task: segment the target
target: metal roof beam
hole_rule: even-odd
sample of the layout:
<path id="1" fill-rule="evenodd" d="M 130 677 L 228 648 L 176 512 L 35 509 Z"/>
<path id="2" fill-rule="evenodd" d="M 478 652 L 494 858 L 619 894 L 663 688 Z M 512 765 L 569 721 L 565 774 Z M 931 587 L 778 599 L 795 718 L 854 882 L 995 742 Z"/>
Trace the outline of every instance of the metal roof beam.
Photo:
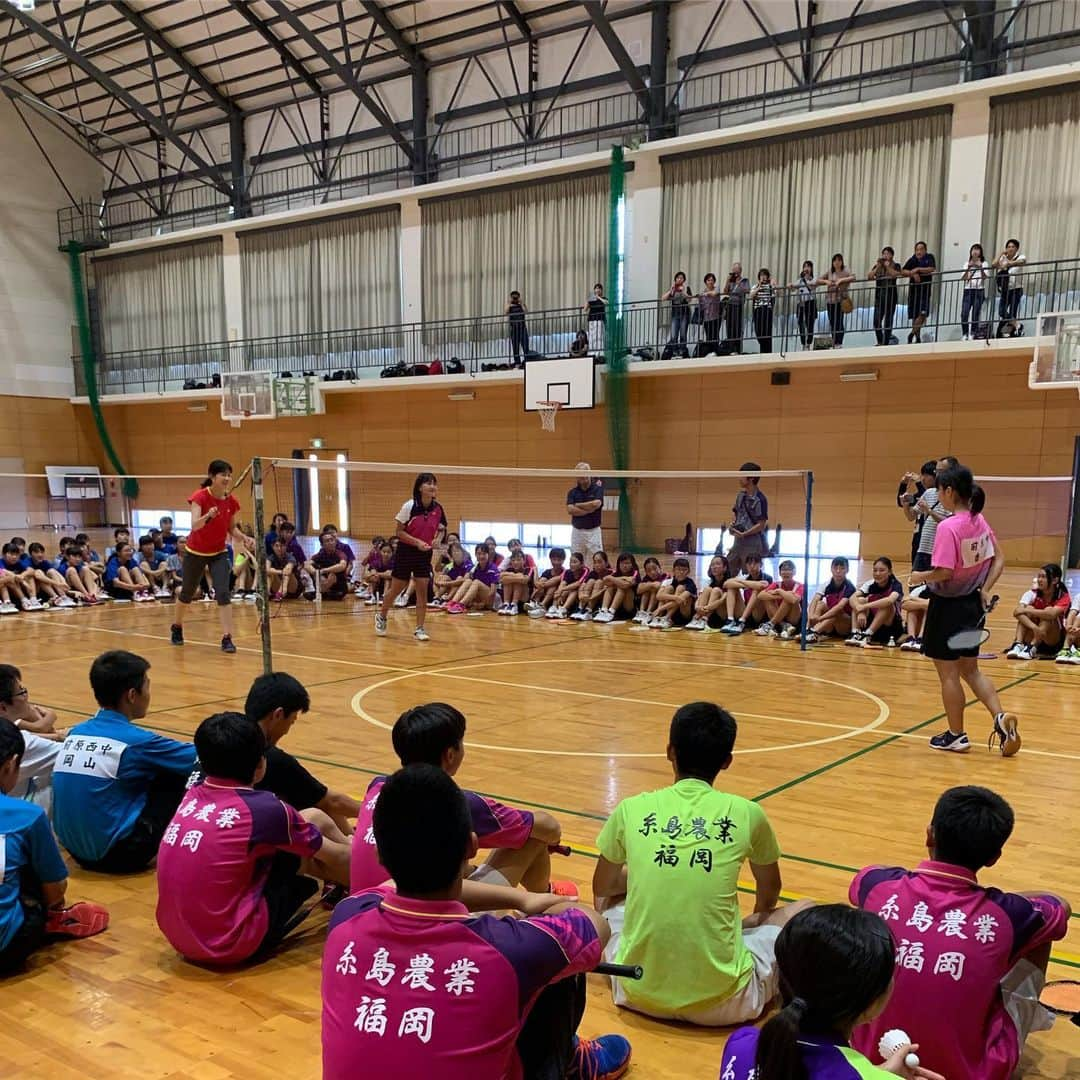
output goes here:
<path id="1" fill-rule="evenodd" d="M 427 62 L 418 48 L 406 40 L 403 33 L 393 22 L 382 7 L 373 0 L 362 0 L 362 6 L 376 25 L 389 40 L 396 50 L 414 71 L 427 67 Z"/>
<path id="2" fill-rule="evenodd" d="M 513 0 L 499 0 L 499 5 L 513 23 L 525 41 L 532 41 L 534 37 L 532 29 L 527 20 Z"/>
<path id="3" fill-rule="evenodd" d="M 54 49 L 77 66 L 115 97 L 157 137 L 166 140 L 186 158 L 203 168 L 214 178 L 214 185 L 224 193 L 231 196 L 231 189 L 219 166 L 208 161 L 196 152 L 179 137 L 171 126 L 155 115 L 137 99 L 83 56 L 66 40 L 49 28 L 38 22 L 28 13 L 20 10 L 9 0 L 0 0 L 0 11 L 32 31 Z"/>
<path id="4" fill-rule="evenodd" d="M 252 10 L 250 0 L 228 0 L 230 5 L 280 58 L 284 66 L 305 84 L 313 94 L 321 96 L 323 91 L 317 79 L 273 32 L 269 26 Z"/>
<path id="5" fill-rule="evenodd" d="M 311 29 L 281 0 L 268 0 L 269 4 L 343 84 L 350 91 L 360 100 L 372 117 L 390 136 L 402 150 L 410 164 L 414 161 L 413 147 L 394 122 L 356 77 L 351 68 L 341 62 Z"/>
<path id="6" fill-rule="evenodd" d="M 604 11 L 605 5 L 598 0 L 583 0 L 583 5 L 611 56 L 615 61 L 624 78 L 636 96 L 643 111 L 648 114 L 650 106 L 649 90 Z"/>
<path id="7" fill-rule="evenodd" d="M 236 105 L 223 95 L 201 69 L 187 60 L 178 49 L 166 38 L 162 32 L 147 22 L 142 15 L 133 10 L 127 3 L 116 2 L 115 9 L 187 76 L 206 94 L 217 107 L 228 115 L 236 110 Z"/>

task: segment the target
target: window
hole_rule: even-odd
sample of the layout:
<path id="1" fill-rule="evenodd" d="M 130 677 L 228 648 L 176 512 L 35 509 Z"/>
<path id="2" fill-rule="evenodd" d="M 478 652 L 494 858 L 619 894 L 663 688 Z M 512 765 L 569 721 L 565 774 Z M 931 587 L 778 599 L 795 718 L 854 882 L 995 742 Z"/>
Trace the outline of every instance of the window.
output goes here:
<path id="1" fill-rule="evenodd" d="M 524 547 L 534 552 L 540 548 L 548 548 L 554 546 L 568 547 L 571 536 L 571 527 L 567 524 L 540 523 L 532 522 L 521 523 L 490 521 L 478 521 L 462 520 L 459 531 L 463 545 L 472 546 L 481 543 L 490 535 L 495 537 L 500 547 L 504 547 L 510 538 L 520 538 Z"/>
<path id="2" fill-rule="evenodd" d="M 154 509 L 136 509 L 133 513 L 131 525 L 133 540 L 137 541 L 138 536 L 147 534 L 151 528 L 160 528 L 160 518 L 165 517 L 173 517 L 173 531 L 179 535 L 183 535 L 190 531 L 192 516 L 190 510 Z"/>
<path id="3" fill-rule="evenodd" d="M 840 555 L 857 560 L 859 556 L 860 533 L 856 531 L 833 531 L 811 530 L 809 552 L 812 559 L 818 558 L 831 559 Z M 806 548 L 806 531 L 802 529 L 791 529 L 785 528 L 781 530 L 778 557 L 805 558 Z M 731 546 L 731 538 L 725 538 L 725 530 L 718 528 L 701 528 L 698 533 L 698 550 L 703 553 L 713 553 L 719 545 L 724 552 Z M 777 540 L 775 530 L 766 530 L 767 546 L 771 549 Z"/>

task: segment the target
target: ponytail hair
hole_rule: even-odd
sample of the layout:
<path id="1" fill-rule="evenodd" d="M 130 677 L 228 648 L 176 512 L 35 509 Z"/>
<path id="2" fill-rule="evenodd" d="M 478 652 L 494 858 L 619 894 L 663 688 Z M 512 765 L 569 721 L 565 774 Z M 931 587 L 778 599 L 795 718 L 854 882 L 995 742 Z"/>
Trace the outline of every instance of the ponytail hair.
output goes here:
<path id="1" fill-rule="evenodd" d="M 232 465 L 223 459 L 214 459 L 209 464 L 207 468 L 207 475 L 200 484 L 200 488 L 206 488 L 210 486 L 214 477 L 222 474 L 230 474 L 234 471 Z"/>
<path id="2" fill-rule="evenodd" d="M 799 913 L 782 930 L 776 941 L 776 960 L 784 1007 L 763 1026 L 759 1037 L 755 1063 L 757 1080 L 809 1080 L 797 1042 L 801 1034 L 839 1037 L 888 992 L 894 975 L 895 949 L 891 933 L 879 916 L 844 904 L 814 906 Z"/>
<path id="3" fill-rule="evenodd" d="M 424 483 L 437 483 L 437 478 L 432 472 L 421 472 L 416 478 L 413 488 L 413 510 L 422 509 L 422 495 L 421 488 Z"/>
<path id="4" fill-rule="evenodd" d="M 974 480 L 971 470 L 962 464 L 950 460 L 947 467 L 937 473 L 937 487 L 939 491 L 951 488 L 960 502 L 966 504 L 971 515 L 981 513 L 985 503 L 985 492 Z"/>
<path id="5" fill-rule="evenodd" d="M 985 505 L 985 492 L 978 483 L 973 483 L 972 492 L 970 503 L 970 512 L 973 514 L 981 514 Z"/>
<path id="6" fill-rule="evenodd" d="M 1054 603 L 1067 591 L 1063 581 L 1063 571 L 1059 564 L 1044 564 L 1041 569 L 1046 576 L 1048 585 L 1047 592 L 1047 598 L 1050 603 Z"/>

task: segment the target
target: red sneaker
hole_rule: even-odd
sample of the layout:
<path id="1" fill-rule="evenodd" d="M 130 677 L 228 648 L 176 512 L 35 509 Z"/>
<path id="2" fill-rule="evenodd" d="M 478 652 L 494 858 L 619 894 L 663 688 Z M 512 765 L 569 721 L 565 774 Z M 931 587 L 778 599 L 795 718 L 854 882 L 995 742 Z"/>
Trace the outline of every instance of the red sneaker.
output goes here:
<path id="1" fill-rule="evenodd" d="M 550 883 L 549 890 L 552 894 L 559 896 L 567 900 L 576 901 L 580 899 L 579 888 L 572 882 L 553 879 Z"/>
<path id="2" fill-rule="evenodd" d="M 103 906 L 89 902 L 78 902 L 67 908 L 49 911 L 46 921 L 46 934 L 78 938 L 92 936 L 105 930 L 109 924 L 109 913 Z"/>
<path id="3" fill-rule="evenodd" d="M 445 609 L 448 614 L 460 614 L 465 612 L 466 610 L 465 606 L 457 602 L 450 602 Z"/>

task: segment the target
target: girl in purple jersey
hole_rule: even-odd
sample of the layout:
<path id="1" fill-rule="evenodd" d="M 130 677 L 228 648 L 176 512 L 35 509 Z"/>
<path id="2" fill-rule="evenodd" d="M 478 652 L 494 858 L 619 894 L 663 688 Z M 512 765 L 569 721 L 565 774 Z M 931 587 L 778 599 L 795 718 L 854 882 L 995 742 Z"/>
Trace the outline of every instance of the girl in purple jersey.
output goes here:
<path id="1" fill-rule="evenodd" d="M 935 536 L 931 570 L 912 572 L 909 585 L 929 584 L 931 593 L 923 629 L 922 652 L 933 660 L 941 683 L 943 705 L 948 719 L 948 729 L 930 740 L 931 748 L 965 753 L 971 746 L 964 729 L 965 682 L 994 718 L 989 743 L 997 743 L 1003 756 L 1013 756 L 1021 748 L 1017 716 L 1003 711 L 994 685 L 978 666 L 979 644 L 958 647 L 953 635 L 980 628 L 991 601 L 990 593 L 1006 565 L 994 533 L 981 512 L 986 498 L 967 467 L 956 463 L 938 472 L 938 492 L 942 504 L 953 515 L 939 523 Z"/>
<path id="2" fill-rule="evenodd" d="M 600 609 L 594 620 L 601 623 L 609 623 L 618 618 L 630 618 L 636 610 L 636 590 L 640 577 L 640 572 L 633 554 L 624 552 L 617 557 L 615 571 L 606 580 L 603 598 Z"/>
<path id="3" fill-rule="evenodd" d="M 476 561 L 473 570 L 469 572 L 462 585 L 445 609 L 450 614 L 460 614 L 468 612 L 479 614 L 492 609 L 498 596 L 500 573 L 493 560 L 491 548 L 487 543 L 476 545 L 475 551 Z"/>

